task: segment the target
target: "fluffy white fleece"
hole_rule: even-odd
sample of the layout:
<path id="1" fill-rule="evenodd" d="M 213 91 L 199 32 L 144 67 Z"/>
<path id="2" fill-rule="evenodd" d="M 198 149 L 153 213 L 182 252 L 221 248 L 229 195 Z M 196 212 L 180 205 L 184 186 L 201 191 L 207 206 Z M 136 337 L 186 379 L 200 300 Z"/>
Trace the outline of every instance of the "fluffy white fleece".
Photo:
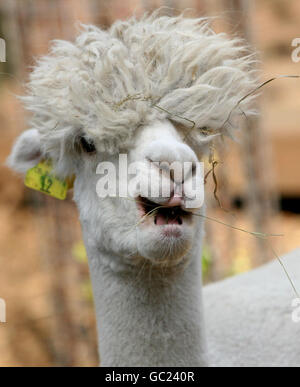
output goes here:
<path id="1" fill-rule="evenodd" d="M 75 141 L 76 133 L 82 130 L 95 141 L 99 151 L 115 153 L 122 149 L 128 149 L 133 142 L 134 135 L 139 126 L 152 122 L 157 118 L 162 119 L 166 116 L 184 125 L 188 130 L 196 124 L 190 135 L 192 141 L 200 144 L 215 134 L 228 134 L 241 110 L 237 108 L 230 114 L 239 100 L 257 86 L 252 64 L 255 59 L 240 39 L 230 39 L 224 34 L 215 34 L 205 19 L 188 19 L 181 16 L 171 18 L 163 15 L 158 11 L 150 16 L 146 16 L 140 20 L 117 21 L 109 30 L 105 31 L 93 26 L 82 26 L 83 30 L 74 43 L 63 41 L 54 41 L 49 55 L 40 59 L 30 76 L 28 87 L 28 95 L 23 99 L 28 109 L 34 113 L 31 126 L 40 132 L 43 151 L 50 153 L 52 160 L 60 160 L 60 169 L 64 174 L 71 173 L 65 157 L 71 151 L 70 147 Z M 240 105 L 247 114 L 251 114 L 250 97 Z"/>
<path id="2" fill-rule="evenodd" d="M 300 324 L 292 321 L 292 312 L 296 310 L 292 305 L 292 301 L 296 297 L 279 263 L 275 261 L 262 267 L 244 274 L 204 287 L 204 302 L 206 321 L 206 328 L 208 339 L 210 366 L 235 367 L 300 367 L 300 350 L 299 346 Z M 300 267 L 299 262 L 300 248 L 281 258 L 297 287 L 300 282 Z"/>

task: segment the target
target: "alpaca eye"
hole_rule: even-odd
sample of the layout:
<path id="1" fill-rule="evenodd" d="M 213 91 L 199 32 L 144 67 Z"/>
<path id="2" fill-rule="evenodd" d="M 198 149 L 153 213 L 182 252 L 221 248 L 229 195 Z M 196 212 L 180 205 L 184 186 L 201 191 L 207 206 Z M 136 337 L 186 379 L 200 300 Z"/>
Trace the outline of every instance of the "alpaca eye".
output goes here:
<path id="1" fill-rule="evenodd" d="M 93 141 L 85 138 L 86 137 L 81 137 L 80 139 L 80 143 L 83 150 L 87 153 L 93 153 L 97 150 L 96 149 L 95 145 Z"/>

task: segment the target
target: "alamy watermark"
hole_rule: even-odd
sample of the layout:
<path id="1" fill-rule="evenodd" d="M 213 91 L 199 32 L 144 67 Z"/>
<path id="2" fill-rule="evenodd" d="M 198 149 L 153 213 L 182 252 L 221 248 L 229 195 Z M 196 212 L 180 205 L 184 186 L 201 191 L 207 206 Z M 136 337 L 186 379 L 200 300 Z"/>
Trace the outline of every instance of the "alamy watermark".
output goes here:
<path id="1" fill-rule="evenodd" d="M 4 300 L 0 298 L 0 323 L 6 323 L 6 302 Z"/>
<path id="2" fill-rule="evenodd" d="M 300 299 L 298 298 L 297 298 L 292 301 L 292 306 L 293 310 L 292 315 L 292 321 L 295 323 L 300 323 Z"/>
<path id="3" fill-rule="evenodd" d="M 171 163 L 163 162 L 154 162 L 149 160 L 129 163 L 127 154 L 120 154 L 118 165 L 110 162 L 102 162 L 98 164 L 96 171 L 97 175 L 103 175 L 99 179 L 96 186 L 96 190 L 98 197 L 103 198 L 109 197 L 134 198 L 138 196 L 149 198 L 170 198 L 173 196 L 184 198 L 186 208 L 200 208 L 204 202 L 204 163 L 200 162 L 176 162 Z"/>
<path id="4" fill-rule="evenodd" d="M 292 42 L 292 47 L 296 47 L 295 48 L 292 53 L 292 61 L 295 63 L 299 63 L 300 61 L 300 38 L 294 38 Z"/>
<path id="5" fill-rule="evenodd" d="M 6 62 L 6 43 L 4 39 L 0 38 L 0 62 Z"/>

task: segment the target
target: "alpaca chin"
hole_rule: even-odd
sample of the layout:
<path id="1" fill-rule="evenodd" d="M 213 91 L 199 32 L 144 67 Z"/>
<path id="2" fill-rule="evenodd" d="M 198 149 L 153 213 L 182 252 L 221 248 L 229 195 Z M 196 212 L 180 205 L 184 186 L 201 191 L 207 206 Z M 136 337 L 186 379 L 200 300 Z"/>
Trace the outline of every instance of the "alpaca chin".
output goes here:
<path id="1" fill-rule="evenodd" d="M 143 227 L 139 228 L 137 236 L 137 244 L 138 250 L 141 256 L 148 260 L 154 265 L 170 267 L 175 266 L 181 263 L 186 259 L 187 252 L 190 250 L 194 239 L 193 236 L 193 228 L 186 226 L 182 227 L 182 226 L 171 225 L 169 226 Z"/>

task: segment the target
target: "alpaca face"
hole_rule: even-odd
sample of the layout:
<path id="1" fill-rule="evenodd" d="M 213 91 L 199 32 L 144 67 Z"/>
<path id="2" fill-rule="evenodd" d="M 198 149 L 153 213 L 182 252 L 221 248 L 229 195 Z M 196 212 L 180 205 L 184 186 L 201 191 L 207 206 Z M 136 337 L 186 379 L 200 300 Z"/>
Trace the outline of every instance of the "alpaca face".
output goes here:
<path id="1" fill-rule="evenodd" d="M 117 182 L 113 181 L 107 182 L 113 186 L 124 188 L 124 182 L 120 181 L 120 174 L 119 155 L 106 158 L 102 155 L 97 155 L 97 152 L 81 154 L 81 161 L 78 165 L 74 190 L 75 194 L 75 200 L 78 206 L 85 237 L 96 249 L 110 252 L 123 257 L 125 262 L 130 264 L 147 260 L 155 264 L 175 265 L 180 262 L 192 245 L 195 233 L 195 218 L 192 214 L 189 202 L 191 195 L 188 182 L 194 179 L 194 168 L 198 159 L 193 149 L 183 142 L 183 134 L 168 121 L 157 121 L 139 130 L 134 146 L 127 153 L 129 169 L 132 165 L 137 165 L 137 169 L 133 179 L 138 178 L 139 184 L 131 186 L 131 191 L 127 197 L 110 197 L 100 198 L 96 188 L 102 176 L 96 173 L 101 163 L 109 161 L 118 173 L 110 176 L 114 180 L 117 174 Z M 180 178 L 164 170 L 165 165 L 175 165 L 179 170 L 182 165 L 182 174 Z M 141 183 L 145 183 L 142 187 L 149 187 L 148 192 L 141 188 Z M 161 162 L 162 169 L 157 166 Z"/>

